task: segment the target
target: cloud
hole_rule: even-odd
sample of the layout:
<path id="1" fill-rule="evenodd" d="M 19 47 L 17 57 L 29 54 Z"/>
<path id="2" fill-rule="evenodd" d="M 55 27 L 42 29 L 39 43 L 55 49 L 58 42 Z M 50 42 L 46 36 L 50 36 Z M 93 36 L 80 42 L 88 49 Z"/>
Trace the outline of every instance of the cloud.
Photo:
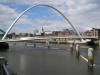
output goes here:
<path id="1" fill-rule="evenodd" d="M 13 22 L 13 18 L 14 19 L 20 14 L 16 13 L 16 11 L 15 10 L 6 5 L 0 4 L 0 25 L 3 25 L 1 26 L 0 27 L 0 28 L 5 30 L 5 27 L 7 30 L 8 26 L 11 26 L 9 25 Z"/>
<path id="2" fill-rule="evenodd" d="M 65 28 L 68 29 L 72 29 L 72 27 L 66 22 L 68 21 L 62 21 L 64 22 L 60 21 L 54 21 L 48 20 L 38 19 L 34 19 L 36 20 L 29 22 L 33 24 L 30 25 L 33 25 L 29 28 L 30 27 L 24 27 L 26 26 L 21 24 L 21 26 L 24 26 L 22 28 L 15 26 L 13 27 L 12 32 L 17 31 L 17 33 L 22 32 L 28 33 L 26 32 L 30 33 L 28 32 L 34 33 L 32 32 L 36 29 L 38 29 L 40 33 L 42 31 L 42 27 L 43 27 L 45 31 L 51 31 L 65 29 Z M 28 23 L 27 25 L 29 25 Z M 20 24 L 20 23 L 19 22 L 19 24 Z"/>
<path id="3" fill-rule="evenodd" d="M 3 4 L 0 4 L 0 9 L 1 7 L 0 12 L 1 16 L 0 17 L 0 24 L 2 25 L 6 25 L 4 26 L 0 26 L 2 28 L 7 28 L 20 13 L 18 11 L 21 11 L 19 10 L 17 11 L 16 9 L 18 9 L 18 8 L 13 9 L 15 8 L 8 7 L 11 5 L 5 5 L 2 3 L 11 3 L 13 2 L 20 5 L 28 5 L 30 6 L 36 4 L 45 4 L 43 3 L 51 5 L 61 11 L 72 23 L 76 28 L 80 31 L 92 28 L 93 27 L 95 27 L 100 28 L 100 20 L 99 22 L 100 16 L 100 4 L 99 6 L 100 1 L 98 0 L 0 0 L 0 2 Z M 24 15 L 16 24 L 18 25 L 23 24 L 28 24 L 34 26 L 39 26 L 41 27 L 36 27 L 41 30 L 41 28 L 44 24 L 44 28 L 48 30 L 59 29 L 68 28 L 66 27 L 70 28 L 70 26 L 67 22 L 67 21 L 64 20 L 60 21 L 56 21 L 39 19 L 39 18 L 34 20 L 34 22 L 28 15 Z M 50 11 L 53 13 L 59 16 L 59 13 L 58 13 L 54 11 Z M 21 28 L 16 29 L 18 30 Z M 66 23 L 67 27 L 65 25 Z M 30 30 L 34 31 L 31 29 L 30 29 Z M 54 16 L 53 14 L 52 16 Z M 48 25 L 45 25 L 46 24 Z"/>

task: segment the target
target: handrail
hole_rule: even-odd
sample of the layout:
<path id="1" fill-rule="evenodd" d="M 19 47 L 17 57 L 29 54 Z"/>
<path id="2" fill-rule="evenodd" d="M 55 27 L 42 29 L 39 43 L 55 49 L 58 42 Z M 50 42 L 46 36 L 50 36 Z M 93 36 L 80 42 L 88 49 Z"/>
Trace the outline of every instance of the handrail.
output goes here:
<path id="1" fill-rule="evenodd" d="M 5 62 L 5 57 L 0 57 L 0 75 L 10 75 L 8 72 L 8 71 L 5 66 L 6 60 Z"/>
<path id="2" fill-rule="evenodd" d="M 10 75 L 7 69 L 6 68 L 6 67 L 3 63 L 3 68 L 4 72 L 6 75 Z"/>
<path id="3" fill-rule="evenodd" d="M 78 36 L 36 36 L 34 37 L 43 38 L 55 38 L 53 37 L 57 38 L 61 37 L 66 38 L 81 38 Z M 82 36 L 82 38 L 95 38 L 97 37 L 91 36 Z"/>

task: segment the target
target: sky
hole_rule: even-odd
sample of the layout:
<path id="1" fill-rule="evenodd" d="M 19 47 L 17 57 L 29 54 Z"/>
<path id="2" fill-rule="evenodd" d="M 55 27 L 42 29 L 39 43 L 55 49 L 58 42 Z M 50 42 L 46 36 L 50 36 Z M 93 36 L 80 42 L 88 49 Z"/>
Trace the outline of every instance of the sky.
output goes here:
<path id="1" fill-rule="evenodd" d="M 57 9 L 65 15 L 78 31 L 82 32 L 86 30 L 91 30 L 93 28 L 100 28 L 100 0 L 0 0 L 0 29 L 2 29 L 6 32 L 9 27 L 20 14 L 25 10 L 31 6 L 39 4 L 46 4 L 51 6 Z M 10 33 L 12 32 L 19 33 L 34 33 L 34 30 L 38 29 L 41 33 L 42 27 L 43 27 L 45 31 L 49 31 L 65 29 L 73 29 L 70 25 L 58 12 L 51 8 L 46 6 L 38 6 L 33 8 L 28 11 L 19 19 L 11 30 Z"/>

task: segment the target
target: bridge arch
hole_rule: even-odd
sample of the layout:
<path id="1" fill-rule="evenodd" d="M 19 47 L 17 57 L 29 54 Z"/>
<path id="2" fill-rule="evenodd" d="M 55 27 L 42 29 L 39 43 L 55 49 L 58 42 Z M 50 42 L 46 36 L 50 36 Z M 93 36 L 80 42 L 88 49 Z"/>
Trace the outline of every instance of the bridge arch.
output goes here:
<path id="1" fill-rule="evenodd" d="M 37 6 L 46 6 L 51 8 L 55 10 L 61 14 L 68 22 L 73 28 L 77 33 L 79 36 L 80 37 L 81 37 L 80 33 L 78 31 L 72 24 L 66 17 L 66 16 L 62 14 L 59 10 L 52 6 L 44 4 L 37 4 L 39 5 L 34 5 L 28 8 L 18 16 L 8 29 L 2 39 L 3 40 L 4 40 L 6 36 L 14 25 L 24 13 L 25 13 L 29 10 Z"/>

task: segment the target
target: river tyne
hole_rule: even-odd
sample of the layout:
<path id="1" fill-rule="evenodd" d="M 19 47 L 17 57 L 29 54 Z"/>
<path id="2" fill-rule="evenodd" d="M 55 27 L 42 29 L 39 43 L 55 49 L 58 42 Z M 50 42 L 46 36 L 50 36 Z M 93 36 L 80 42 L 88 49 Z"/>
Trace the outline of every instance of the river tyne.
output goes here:
<path id="1" fill-rule="evenodd" d="M 94 60 L 95 66 L 93 68 L 89 67 L 88 66 L 87 62 L 82 58 L 81 57 L 77 58 L 75 52 L 75 48 L 72 53 L 70 50 L 70 49 L 69 45 L 63 44 L 58 45 L 56 44 L 50 44 L 50 48 L 48 49 L 46 44 L 44 43 L 36 43 L 36 47 L 33 46 L 34 43 L 30 42 L 29 41 L 25 47 L 24 42 L 17 42 L 15 46 L 13 43 L 14 42 L 9 42 L 9 44 L 10 48 L 7 50 L 0 50 L 0 56 L 2 56 L 6 58 L 8 62 L 8 65 L 6 66 L 10 74 L 15 73 L 13 74 L 22 75 L 100 75 L 100 48 L 94 48 L 94 52 L 93 50 L 94 56 Z M 88 55 L 88 50 L 89 46 L 80 46 L 80 53 L 83 57 L 87 58 L 88 57 L 87 53 Z"/>

